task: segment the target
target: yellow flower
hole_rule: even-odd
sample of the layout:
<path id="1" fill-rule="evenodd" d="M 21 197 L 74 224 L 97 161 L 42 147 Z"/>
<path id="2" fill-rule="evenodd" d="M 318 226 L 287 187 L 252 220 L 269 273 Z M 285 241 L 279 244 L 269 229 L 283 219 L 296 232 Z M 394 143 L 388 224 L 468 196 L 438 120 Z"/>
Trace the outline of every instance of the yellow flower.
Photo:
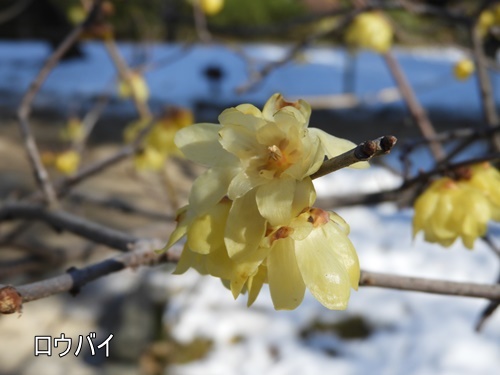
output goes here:
<path id="1" fill-rule="evenodd" d="M 77 171 L 80 163 L 80 156 L 77 152 L 73 150 L 69 150 L 57 155 L 54 162 L 55 168 L 63 174 L 70 175 Z"/>
<path id="2" fill-rule="evenodd" d="M 359 263 L 354 247 L 348 238 L 349 226 L 341 217 L 332 212 L 327 212 L 317 208 L 306 208 L 286 226 L 276 227 L 267 226 L 267 235 L 260 237 L 261 242 L 256 250 L 244 258 L 230 257 L 224 244 L 225 228 L 227 234 L 228 215 L 232 204 L 230 200 L 224 199 L 205 214 L 189 218 L 189 207 L 181 208 L 178 218 L 179 224 L 170 239 L 167 248 L 187 234 L 187 240 L 181 257 L 174 274 L 181 274 L 191 267 L 195 269 L 201 274 L 208 274 L 221 278 L 230 289 L 235 299 L 240 293 L 248 291 L 248 306 L 254 302 L 264 283 L 269 283 L 271 295 L 275 309 L 295 309 L 302 302 L 306 287 L 321 304 L 330 309 L 346 309 L 351 287 L 357 291 L 360 274 Z"/>
<path id="3" fill-rule="evenodd" d="M 500 221 L 500 172 L 489 163 L 485 162 L 471 167 L 471 177 L 468 181 L 469 185 L 481 191 L 487 198 L 490 204 L 492 220 L 496 221 Z"/>
<path id="4" fill-rule="evenodd" d="M 149 89 L 147 84 L 142 75 L 136 72 L 130 72 L 126 79 L 120 79 L 118 83 L 118 93 L 121 98 L 135 98 L 141 102 L 146 102 L 149 97 Z"/>
<path id="5" fill-rule="evenodd" d="M 61 130 L 60 135 L 61 139 L 67 141 L 79 141 L 83 139 L 85 135 L 85 130 L 83 125 L 79 118 L 75 117 L 71 117 L 68 121 L 65 127 Z"/>
<path id="6" fill-rule="evenodd" d="M 474 73 L 475 69 L 474 62 L 469 59 L 462 59 L 455 64 L 453 69 L 454 75 L 458 80 L 464 80 L 468 78 Z"/>
<path id="7" fill-rule="evenodd" d="M 155 149 L 150 147 L 146 147 L 134 156 L 134 163 L 137 170 L 161 170 L 165 164 L 165 157 Z"/>
<path id="8" fill-rule="evenodd" d="M 423 229 L 425 241 L 432 242 L 448 247 L 459 237 L 467 248 L 472 249 L 475 239 L 484 235 L 487 229 L 487 224 L 491 216 L 491 206 L 485 195 L 479 190 L 473 187 L 466 181 L 456 181 L 448 177 L 444 177 L 433 182 L 425 192 L 419 196 L 414 205 L 415 211 L 413 222 L 413 236 Z"/>
<path id="9" fill-rule="evenodd" d="M 330 159 L 355 147 L 352 142 L 332 136 L 318 129 L 308 128 L 309 119 L 311 111 L 309 105 L 303 101 L 292 103 L 285 101 L 280 94 L 275 94 L 266 103 L 262 112 L 251 104 L 244 104 L 225 110 L 219 117 L 220 125 L 210 124 L 197 124 L 179 131 L 174 141 L 187 158 L 212 168 L 207 172 L 210 176 L 203 175 L 194 182 L 190 198 L 190 205 L 203 209 L 216 203 L 225 195 L 235 202 L 253 189 L 260 214 L 273 225 L 289 222 L 294 215 L 290 209 L 300 180 L 302 189 L 307 189 L 309 194 L 314 194 L 312 183 L 308 177 L 318 169 L 327 155 Z M 207 180 L 214 181 L 216 178 L 219 182 L 207 187 Z M 364 167 L 368 163 L 357 163 L 359 167 Z M 235 216 L 240 209 L 235 210 Z"/>
<path id="10" fill-rule="evenodd" d="M 145 151 L 136 155 L 135 164 L 138 169 L 148 169 L 157 170 L 162 168 L 167 158 L 173 155 L 178 156 L 183 156 L 177 147 L 174 142 L 175 135 L 179 129 L 183 128 L 193 123 L 193 115 L 191 111 L 181 108 L 171 108 L 155 123 L 143 142 Z M 140 132 L 146 128 L 150 124 L 150 119 L 141 119 L 131 123 L 125 128 L 123 135 L 126 142 L 129 143 L 136 139 Z"/>
<path id="11" fill-rule="evenodd" d="M 393 39 L 393 31 L 391 25 L 381 13 L 377 12 L 365 12 L 356 17 L 349 26 L 346 32 L 345 40 L 348 45 L 355 48 L 365 48 L 380 53 L 386 52 L 391 48 Z"/>
<path id="12" fill-rule="evenodd" d="M 310 175 L 317 171 L 326 156 L 331 158 L 355 147 L 352 142 L 332 136 L 318 129 L 308 128 L 311 109 L 305 101 L 286 102 L 280 94 L 274 94 L 261 111 L 248 103 L 225 110 L 219 117 L 220 124 L 196 124 L 180 130 L 175 137 L 175 143 L 188 158 L 210 168 L 193 182 L 188 205 L 179 211 L 177 219 L 178 223 L 166 246 L 165 251 L 185 236 L 187 241 L 175 273 L 181 273 L 192 267 L 202 273 L 219 277 L 230 290 L 235 298 L 243 292 L 248 291 L 248 305 L 252 304 L 264 283 L 269 282 L 274 306 L 278 309 L 292 309 L 300 305 L 306 286 L 322 304 L 331 309 L 341 309 L 346 307 L 351 287 L 356 289 L 359 281 L 359 266 L 355 251 L 347 236 L 349 230 L 347 225 L 338 215 L 312 208 L 316 195 Z M 357 167 L 365 167 L 368 163 L 358 163 Z"/>
<path id="13" fill-rule="evenodd" d="M 479 34 L 483 39 L 488 33 L 490 28 L 495 25 L 496 21 L 495 13 L 493 11 L 489 10 L 484 10 L 480 15 L 476 28 L 477 26 Z"/>
<path id="14" fill-rule="evenodd" d="M 159 152 L 165 155 L 170 155 L 183 156 L 175 144 L 174 139 L 178 130 L 193 124 L 194 120 L 192 112 L 186 109 L 174 107 L 168 110 L 165 114 L 153 127 L 153 128 L 147 137 L 145 143 L 149 146 L 154 148 Z"/>
<path id="15" fill-rule="evenodd" d="M 224 0 L 199 0 L 199 5 L 200 3 L 201 8 L 206 15 L 211 16 L 215 15 L 221 11 L 223 9 L 224 5 Z"/>
<path id="16" fill-rule="evenodd" d="M 351 288 L 357 290 L 359 282 L 360 272 L 358 258 L 354 247 L 348 238 L 349 226 L 341 217 L 332 212 L 327 212 L 317 208 L 308 208 L 291 222 L 289 226 L 280 227 L 270 235 L 275 237 L 267 257 L 267 274 L 270 291 L 275 309 L 295 309 L 302 301 L 306 287 L 321 304 L 330 309 L 346 309 L 349 298 Z"/>

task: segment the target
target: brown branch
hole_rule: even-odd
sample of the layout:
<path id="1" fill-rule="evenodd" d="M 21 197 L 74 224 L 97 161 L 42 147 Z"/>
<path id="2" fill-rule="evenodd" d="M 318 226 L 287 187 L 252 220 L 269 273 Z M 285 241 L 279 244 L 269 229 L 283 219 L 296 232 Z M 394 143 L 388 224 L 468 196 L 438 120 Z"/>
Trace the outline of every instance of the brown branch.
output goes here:
<path id="1" fill-rule="evenodd" d="M 131 83 L 130 77 L 132 72 L 123 58 L 115 42 L 109 38 L 104 41 L 105 45 L 110 57 L 114 64 L 117 70 L 120 79 L 128 83 L 132 94 L 132 98 L 135 106 L 141 118 L 148 118 L 152 117 L 151 111 L 148 105 L 144 102 L 138 99 L 137 94 L 134 87 Z"/>
<path id="2" fill-rule="evenodd" d="M 338 156 L 325 161 L 315 173 L 311 175 L 311 179 L 315 179 L 323 176 L 361 161 L 367 161 L 374 157 L 389 153 L 398 140 L 393 136 L 384 136 L 373 140 L 369 140 L 362 143 L 356 147 Z"/>
<path id="3" fill-rule="evenodd" d="M 156 241 L 141 241 L 134 245 L 135 249 L 130 252 L 81 269 L 72 268 L 65 274 L 34 283 L 16 287 L 0 285 L 0 313 L 7 314 L 21 311 L 22 303 L 24 303 L 43 298 L 59 293 L 66 292 L 77 293 L 82 286 L 105 275 L 122 270 L 128 267 L 134 268 L 145 265 L 156 265 L 162 263 L 176 263 L 179 259 L 179 255 L 168 252 L 159 254 L 154 250 L 161 248 L 162 244 Z M 500 300 L 500 285 L 493 285 L 462 282 L 455 282 L 423 278 L 394 275 L 365 271 L 361 271 L 360 286 L 367 286 L 447 295 Z"/>
<path id="4" fill-rule="evenodd" d="M 129 251 L 131 245 L 138 241 L 138 238 L 129 234 L 103 226 L 102 224 L 96 223 L 63 211 L 50 210 L 42 206 L 24 203 L 8 203 L 0 208 L 0 222 L 15 219 L 36 220 L 41 221 L 53 227 L 59 231 L 67 231 L 79 236 L 100 244 L 106 245 L 112 248 L 123 251 Z"/>
<path id="5" fill-rule="evenodd" d="M 436 132 L 426 113 L 425 109 L 422 107 L 398 62 L 390 52 L 383 53 L 383 57 L 402 96 L 413 118 L 419 127 L 422 134 L 426 139 L 432 139 L 436 137 Z M 435 141 L 431 141 L 429 145 L 432 153 L 436 161 L 444 159 L 445 154 L 439 142 Z"/>
<path id="6" fill-rule="evenodd" d="M 479 84 L 479 88 L 484 116 L 489 127 L 494 128 L 500 127 L 500 120 L 497 111 L 492 88 L 487 68 L 483 51 L 482 43 L 478 28 L 474 24 L 471 30 L 471 36 L 473 48 L 473 53 L 477 71 L 477 76 Z M 491 140 L 495 151 L 500 151 L 500 133 L 495 133 Z"/>
<path id="7" fill-rule="evenodd" d="M 16 287 L 5 285 L 0 285 L 0 313 L 7 314 L 21 311 L 22 303 L 36 300 L 60 293 L 65 292 L 69 292 L 76 295 L 84 285 L 99 278 L 127 268 L 136 268 L 140 266 L 153 266 L 157 264 L 171 262 L 177 262 L 179 257 L 168 252 L 159 254 L 154 250 L 161 248 L 164 244 L 160 241 L 154 240 L 145 240 L 135 243 L 133 251 L 103 261 L 80 269 L 74 268 L 69 269 L 65 274 L 37 282 Z"/>
<path id="8" fill-rule="evenodd" d="M 102 0 L 96 0 L 91 11 L 88 14 L 87 18 L 80 24 L 74 28 L 72 32 L 68 35 L 54 52 L 48 59 L 34 80 L 31 84 L 29 89 L 24 96 L 18 109 L 18 117 L 21 131 L 30 162 L 37 182 L 44 194 L 44 196 L 49 205 L 54 206 L 58 205 L 55 190 L 50 180 L 47 172 L 43 164 L 33 135 L 30 127 L 29 120 L 33 101 L 46 79 L 68 49 L 75 43 L 82 32 L 94 19 L 99 11 Z"/>
<path id="9" fill-rule="evenodd" d="M 436 294 L 479 298 L 483 298 L 491 300 L 500 300 L 500 285 L 494 285 L 463 282 L 455 282 L 442 280 L 394 275 L 367 271 L 361 271 L 360 286 L 378 287 L 410 291 L 415 291 Z"/>

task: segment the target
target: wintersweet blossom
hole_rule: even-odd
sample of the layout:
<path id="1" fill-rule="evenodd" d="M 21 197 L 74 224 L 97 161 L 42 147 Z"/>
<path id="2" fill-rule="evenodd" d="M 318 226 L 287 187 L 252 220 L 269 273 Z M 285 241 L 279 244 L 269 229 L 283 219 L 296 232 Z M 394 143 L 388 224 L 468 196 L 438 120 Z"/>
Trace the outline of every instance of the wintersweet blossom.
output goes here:
<path id="1" fill-rule="evenodd" d="M 169 240 L 168 248 L 184 236 L 187 238 L 180 260 L 174 273 L 182 274 L 192 267 L 201 274 L 219 277 L 236 298 L 243 292 L 248 292 L 248 306 L 254 302 L 263 284 L 268 282 L 275 310 L 294 310 L 302 302 L 306 287 L 317 300 L 329 309 L 346 309 L 351 288 L 357 290 L 360 276 L 359 264 L 356 252 L 348 237 L 349 225 L 335 213 L 307 207 L 286 226 L 275 227 L 267 226 L 266 234 L 260 238 L 260 245 L 251 255 L 241 259 L 230 257 L 224 243 L 224 229 L 227 225 L 228 214 L 232 203 L 227 197 L 210 209 L 206 214 L 193 217 L 188 217 L 188 207 L 181 209 L 178 218 L 179 224 Z"/>
<path id="2" fill-rule="evenodd" d="M 459 236 L 464 244 L 469 250 L 473 248 L 475 239 L 486 234 L 487 224 L 491 217 L 491 207 L 487 197 L 479 190 L 473 187 L 466 181 L 456 181 L 448 177 L 444 177 L 433 182 L 425 192 L 419 196 L 414 205 L 415 211 L 413 222 L 413 236 L 422 230 L 426 241 L 438 243 L 446 247 L 450 246 Z"/>
<path id="3" fill-rule="evenodd" d="M 167 158 L 171 156 L 183 157 L 182 154 L 174 143 L 174 137 L 178 130 L 190 125 L 194 122 L 192 111 L 182 108 L 172 107 L 155 123 L 143 142 L 143 151 L 137 154 L 134 161 L 137 169 L 144 170 L 158 170 L 163 167 Z M 132 142 L 139 134 L 143 130 L 148 126 L 151 120 L 146 118 L 138 120 L 129 124 L 124 131 L 124 138 L 126 142 Z"/>
<path id="4" fill-rule="evenodd" d="M 471 167 L 471 175 L 468 181 L 469 185 L 477 189 L 483 193 L 490 203 L 491 215 L 492 220 L 496 221 L 500 221 L 500 172 L 488 162 L 478 164 Z"/>
<path id="5" fill-rule="evenodd" d="M 272 298 L 276 309 L 293 309 L 301 303 L 306 287 L 324 305 L 331 309 L 341 309 L 346 307 L 351 287 L 356 289 L 359 281 L 359 267 L 355 250 L 348 238 L 348 225 L 337 215 L 313 207 L 316 195 L 310 175 L 316 172 L 326 157 L 334 157 L 356 147 L 352 142 L 332 136 L 318 129 L 308 128 L 311 109 L 305 101 L 288 102 L 279 94 L 274 94 L 261 110 L 247 103 L 223 111 L 219 118 L 220 124 L 198 124 L 182 129 L 176 134 L 175 143 L 187 158 L 206 166 L 208 170 L 195 180 L 189 198 L 189 204 L 178 212 L 177 226 L 170 238 L 165 251 L 185 236 L 186 242 L 175 273 L 182 273 L 191 267 L 201 273 L 219 277 L 230 290 L 235 298 L 244 292 L 248 292 L 248 305 L 252 304 L 264 283 L 270 284 Z M 368 163 L 357 163 L 356 167 L 365 167 Z"/>
<path id="6" fill-rule="evenodd" d="M 324 160 L 325 156 L 331 158 L 354 148 L 355 144 L 347 140 L 335 137 L 321 130 L 308 127 L 311 108 L 305 101 L 291 102 L 285 101 L 281 94 L 275 94 L 267 102 L 262 111 L 250 104 L 244 104 L 223 111 L 219 117 L 220 125 L 212 124 L 196 124 L 178 132 L 174 141 L 187 158 L 211 168 L 207 172 L 211 177 L 203 175 L 194 183 L 190 198 L 190 204 L 194 204 L 202 210 L 216 203 L 225 195 L 235 201 L 256 188 L 255 195 L 260 214 L 273 225 L 288 222 L 294 215 L 290 208 L 299 181 L 306 179 L 318 169 Z M 207 187 L 206 180 L 219 181 Z M 358 163 L 353 167 L 366 167 L 367 163 Z M 303 188 L 308 185 L 312 195 L 312 183 L 305 183 Z M 266 201 L 272 202 L 272 206 L 266 205 Z"/>
<path id="7" fill-rule="evenodd" d="M 454 75 L 457 80 L 465 80 L 469 78 L 474 72 L 475 70 L 475 66 L 473 61 L 469 59 L 463 59 L 459 61 L 454 65 L 453 70 Z"/>
<path id="8" fill-rule="evenodd" d="M 345 40 L 348 45 L 355 48 L 364 48 L 372 50 L 379 53 L 385 53 L 391 48 L 393 39 L 393 31 L 391 25 L 381 13 L 377 12 L 365 12 L 355 17 L 355 18 L 346 30 Z"/>

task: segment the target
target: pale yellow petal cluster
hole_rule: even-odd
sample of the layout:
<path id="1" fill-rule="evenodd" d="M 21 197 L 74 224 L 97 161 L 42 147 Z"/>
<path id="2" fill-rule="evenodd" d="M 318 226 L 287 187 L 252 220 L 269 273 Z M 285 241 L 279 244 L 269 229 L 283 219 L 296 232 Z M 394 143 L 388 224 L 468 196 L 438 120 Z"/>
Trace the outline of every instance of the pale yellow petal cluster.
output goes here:
<path id="1" fill-rule="evenodd" d="M 248 103 L 225 110 L 219 117 L 220 124 L 197 124 L 180 130 L 175 137 L 175 143 L 187 158 L 210 168 L 195 180 L 189 198 L 189 205 L 179 211 L 177 228 L 171 236 L 166 249 L 186 236 L 186 243 L 176 273 L 181 273 L 192 267 L 202 274 L 208 274 L 221 278 L 235 298 L 243 292 L 248 292 L 248 305 L 253 303 L 264 283 L 269 283 L 275 309 L 294 309 L 302 301 L 306 287 L 325 306 L 332 309 L 346 308 L 351 288 L 356 289 L 359 281 L 359 265 L 355 250 L 348 238 L 348 226 L 338 215 L 312 208 L 316 195 L 310 176 L 318 169 L 326 157 L 334 157 L 356 146 L 352 142 L 331 136 L 317 129 L 308 129 L 311 107 L 304 101 L 288 102 L 278 93 L 268 100 L 262 111 Z"/>
<path id="2" fill-rule="evenodd" d="M 477 238 L 486 235 L 487 225 L 490 220 L 500 220 L 500 173 L 488 163 L 479 165 L 473 166 L 467 175 L 457 181 L 448 177 L 441 178 L 435 181 L 419 196 L 414 205 L 415 211 L 413 222 L 413 233 L 414 237 L 419 231 L 424 231 L 424 237 L 426 241 L 440 244 L 447 247 L 454 243 L 457 238 L 461 238 L 462 242 L 468 249 L 472 249 Z"/>
<path id="3" fill-rule="evenodd" d="M 497 4 L 492 7 L 483 11 L 480 15 L 476 26 L 479 34 L 483 39 L 487 35 L 492 28 L 500 25 L 500 5 Z"/>
<path id="4" fill-rule="evenodd" d="M 345 37 L 346 44 L 353 48 L 359 48 L 372 50 L 379 53 L 385 53 L 391 48 L 393 40 L 393 32 L 391 24 L 388 21 L 380 12 L 364 12 L 353 19 L 346 32 Z"/>
<path id="5" fill-rule="evenodd" d="M 140 102 L 146 102 L 149 98 L 149 88 L 144 78 L 140 73 L 134 72 L 130 72 L 127 77 L 119 80 L 118 85 L 118 95 L 122 98 L 126 99 L 130 98 L 134 98 Z"/>
<path id="6" fill-rule="evenodd" d="M 455 64 L 453 70 L 454 75 L 457 80 L 465 80 L 469 78 L 474 72 L 475 70 L 475 66 L 473 61 L 469 59 L 462 59 Z"/>
<path id="7" fill-rule="evenodd" d="M 171 156 L 183 156 L 175 144 L 174 139 L 178 130 L 193 124 L 194 120 L 192 112 L 186 109 L 180 108 L 170 108 L 153 126 L 143 143 L 143 150 L 137 154 L 134 161 L 137 169 L 142 170 L 159 170 L 163 167 L 167 158 Z M 131 143 L 149 124 L 151 119 L 141 119 L 128 125 L 124 131 L 124 138 L 126 142 Z"/>

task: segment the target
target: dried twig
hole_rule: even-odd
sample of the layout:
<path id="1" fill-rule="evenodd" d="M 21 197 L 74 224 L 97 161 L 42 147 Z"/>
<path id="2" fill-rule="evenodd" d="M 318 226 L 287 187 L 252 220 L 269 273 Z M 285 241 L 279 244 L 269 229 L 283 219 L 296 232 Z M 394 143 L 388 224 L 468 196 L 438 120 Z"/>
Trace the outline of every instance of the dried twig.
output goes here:
<path id="1" fill-rule="evenodd" d="M 41 281 L 21 286 L 16 287 L 0 285 L 0 313 L 7 314 L 21 311 L 22 303 L 36 300 L 50 296 L 59 293 L 68 292 L 75 294 L 86 284 L 99 278 L 124 269 L 128 267 L 135 268 L 146 265 L 151 266 L 161 263 L 174 262 L 178 261 L 178 256 L 167 253 L 159 254 L 154 251 L 163 246 L 161 241 L 153 240 L 136 242 L 132 251 L 80 269 L 74 268 L 69 269 L 65 274 Z"/>
<path id="2" fill-rule="evenodd" d="M 385 136 L 376 139 L 363 142 L 353 149 L 338 156 L 325 161 L 321 166 L 318 171 L 311 175 L 312 180 L 318 178 L 361 161 L 367 161 L 374 157 L 389 153 L 398 140 L 393 136 Z"/>
<path id="3" fill-rule="evenodd" d="M 7 203 L 0 208 L 0 222 L 3 221 L 16 219 L 35 220 L 41 221 L 53 227 L 59 231 L 67 231 L 97 243 L 102 244 L 121 251 L 129 251 L 131 245 L 139 240 L 137 237 L 107 227 L 102 225 L 60 210 L 50 210 L 42 206 L 25 203 Z"/>
<path id="4" fill-rule="evenodd" d="M 405 76 L 398 62 L 390 52 L 386 52 L 383 56 L 401 94 L 412 116 L 419 127 L 422 134 L 426 139 L 432 139 L 436 137 L 436 132 L 426 113 L 424 108 L 422 107 Z M 437 162 L 438 161 L 444 159 L 445 154 L 439 142 L 434 141 L 430 141 L 430 148 Z"/>
<path id="5" fill-rule="evenodd" d="M 47 172 L 41 160 L 37 146 L 30 127 L 29 120 L 33 101 L 38 92 L 48 76 L 57 64 L 66 51 L 75 43 L 82 32 L 95 17 L 100 8 L 101 0 L 96 0 L 92 8 L 84 22 L 75 27 L 72 31 L 48 59 L 24 96 L 18 110 L 18 118 L 25 145 L 36 180 L 44 194 L 46 201 L 52 206 L 58 205 L 55 190 L 50 180 Z"/>
<path id="6" fill-rule="evenodd" d="M 487 68 L 483 51 L 482 43 L 478 28 L 474 24 L 471 30 L 471 36 L 473 47 L 473 52 L 476 66 L 483 112 L 487 123 L 489 127 L 494 128 L 500 127 L 500 120 L 497 111 L 491 84 Z M 491 140 L 495 151 L 500 151 L 500 133 L 495 133 Z"/>
<path id="7" fill-rule="evenodd" d="M 456 282 L 432 279 L 394 275 L 365 271 L 361 271 L 360 286 L 370 286 L 411 291 L 416 291 L 435 294 L 439 294 L 468 297 L 483 298 L 493 300 L 500 300 L 500 285 L 493 285 L 462 282 Z"/>

